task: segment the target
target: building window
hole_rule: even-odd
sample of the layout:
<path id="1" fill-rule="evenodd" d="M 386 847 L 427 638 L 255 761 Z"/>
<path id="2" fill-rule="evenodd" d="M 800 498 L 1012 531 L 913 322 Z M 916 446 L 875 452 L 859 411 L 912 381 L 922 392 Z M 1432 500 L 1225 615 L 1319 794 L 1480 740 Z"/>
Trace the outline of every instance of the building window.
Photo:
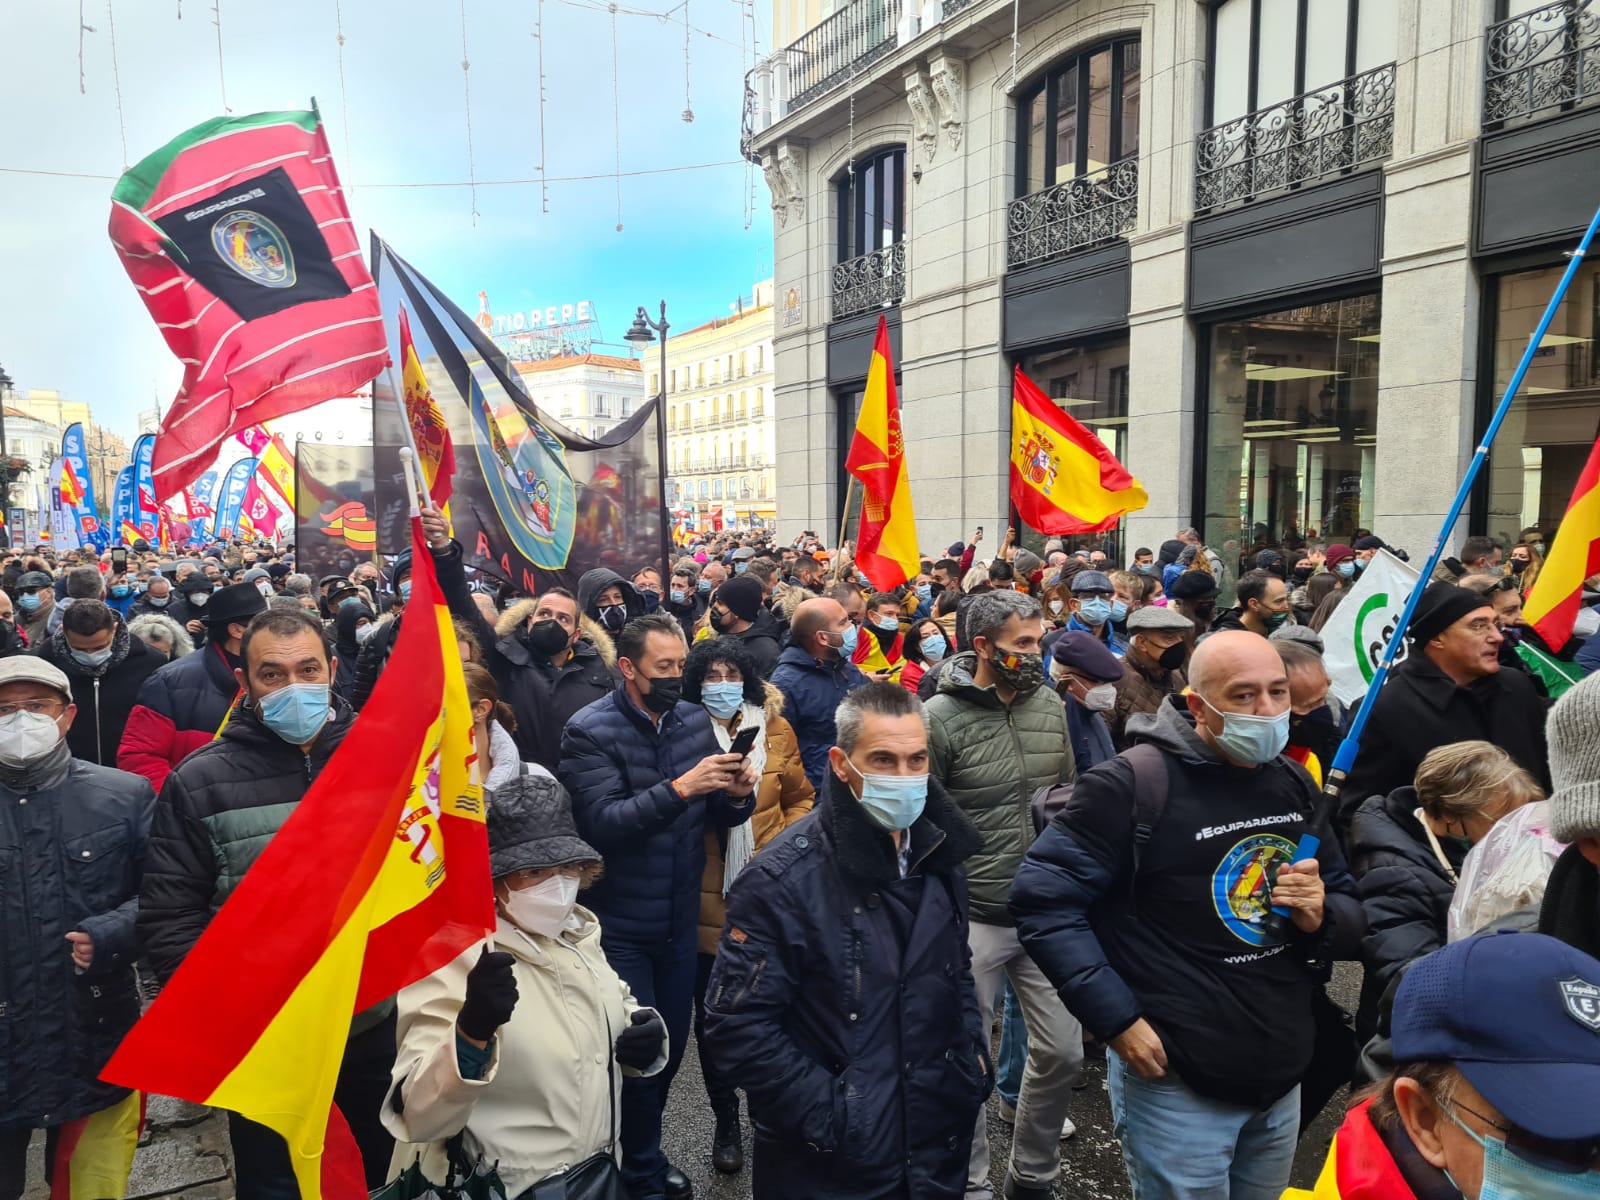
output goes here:
<path id="1" fill-rule="evenodd" d="M 1547 546 L 1565 512 L 1600 427 L 1600 372 L 1595 339 L 1600 336 L 1600 265 L 1582 265 L 1537 350 L 1507 417 L 1491 449 L 1486 475 L 1485 531 L 1510 548 L 1524 530 L 1537 525 Z M 1495 302 L 1493 391 L 1485 400 L 1485 416 L 1504 391 L 1564 268 L 1555 267 L 1501 276 L 1491 281 Z"/>
<path id="2" fill-rule="evenodd" d="M 751 415 L 755 418 L 762 418 L 764 410 L 763 391 L 762 387 L 759 386 L 754 389 L 754 404 Z"/>
<path id="3" fill-rule="evenodd" d="M 719 500 L 723 498 L 723 487 L 722 480 L 719 478 L 711 481 L 711 498 Z"/>
<path id="4" fill-rule="evenodd" d="M 838 260 L 843 262 L 889 246 L 902 239 L 904 231 L 904 147 L 892 147 L 855 162 L 853 168 L 836 177 Z"/>
<path id="5" fill-rule="evenodd" d="M 1392 0 L 1225 0 L 1212 8 L 1210 18 L 1209 125 L 1215 125 L 1392 62 L 1396 56 L 1397 34 L 1396 6 Z"/>
<path id="6" fill-rule="evenodd" d="M 768 476 L 764 474 L 757 478 L 757 494 L 759 499 L 766 499 L 768 495 L 769 485 Z"/>
<path id="7" fill-rule="evenodd" d="M 1224 564 L 1235 570 L 1243 553 L 1266 546 L 1296 546 L 1308 539 L 1350 543 L 1359 529 L 1373 526 L 1381 310 L 1378 294 L 1371 294 L 1216 324 L 1209 331 L 1209 387 L 1200 446 L 1205 447 L 1203 534 L 1208 545 L 1223 549 Z"/>
<path id="8" fill-rule="evenodd" d="M 1020 96 L 1018 111 L 1017 195 L 1027 195 L 1081 176 L 1099 174 L 1109 163 L 1137 155 L 1139 147 L 1140 45 L 1135 38 L 1096 47 L 1057 64 Z"/>

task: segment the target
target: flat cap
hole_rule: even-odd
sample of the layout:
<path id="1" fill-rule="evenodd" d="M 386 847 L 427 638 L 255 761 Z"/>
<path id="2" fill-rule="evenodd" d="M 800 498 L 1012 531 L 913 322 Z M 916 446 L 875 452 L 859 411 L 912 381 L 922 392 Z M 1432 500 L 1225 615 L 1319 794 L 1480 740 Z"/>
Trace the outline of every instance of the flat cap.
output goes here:
<path id="1" fill-rule="evenodd" d="M 1052 659 L 1058 670 L 1067 671 L 1101 682 L 1113 682 L 1123 677 L 1124 668 L 1113 653 L 1091 632 L 1080 630 L 1065 632 L 1055 641 L 1052 652 Z"/>
<path id="2" fill-rule="evenodd" d="M 70 701 L 71 697 L 70 683 L 64 672 L 47 660 L 30 654 L 16 654 L 0 659 L 0 686 L 21 682 L 37 683 L 55 689 Z"/>
<path id="3" fill-rule="evenodd" d="M 1171 608 L 1158 605 L 1145 605 L 1134 610 L 1127 619 L 1127 627 L 1130 633 L 1160 631 L 1185 632 L 1194 630 L 1193 622 Z"/>
<path id="4" fill-rule="evenodd" d="M 1075 594 L 1080 593 L 1101 592 L 1111 595 L 1115 590 L 1111 580 L 1104 572 L 1092 569 L 1081 569 L 1070 577 L 1069 590 Z"/>

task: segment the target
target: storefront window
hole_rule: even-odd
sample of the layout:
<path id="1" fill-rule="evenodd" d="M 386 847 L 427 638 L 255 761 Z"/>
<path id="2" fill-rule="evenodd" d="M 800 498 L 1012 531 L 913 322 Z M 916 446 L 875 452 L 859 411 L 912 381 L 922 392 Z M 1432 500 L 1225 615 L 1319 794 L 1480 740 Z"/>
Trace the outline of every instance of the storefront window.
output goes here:
<path id="1" fill-rule="evenodd" d="M 1297 546 L 1307 539 L 1348 542 L 1372 524 L 1380 336 L 1380 302 L 1375 294 L 1276 312 L 1211 326 L 1209 396 L 1204 429 L 1205 507 L 1203 535 L 1233 569 L 1240 557 L 1267 546 Z"/>
<path id="2" fill-rule="evenodd" d="M 1596 362 L 1595 340 L 1600 334 L 1600 267 L 1585 265 L 1579 271 L 1537 350 L 1489 456 L 1486 532 L 1511 546 L 1524 529 L 1537 525 L 1549 538 L 1563 515 L 1600 428 L 1600 363 Z M 1494 399 L 1500 399 L 1547 305 L 1563 268 L 1551 268 L 1503 276 L 1496 280 Z"/>
<path id="3" fill-rule="evenodd" d="M 1020 365 L 1029 378 L 1067 413 L 1090 429 L 1124 465 L 1128 464 L 1127 428 L 1128 424 L 1129 344 L 1125 337 L 1112 342 L 1038 352 L 1023 358 Z M 1108 533 L 1066 538 L 1068 551 L 1076 549 L 1103 550 L 1115 566 L 1126 566 L 1121 527 Z M 1027 528 L 1019 529 L 1020 543 L 1042 556 L 1045 535 Z"/>

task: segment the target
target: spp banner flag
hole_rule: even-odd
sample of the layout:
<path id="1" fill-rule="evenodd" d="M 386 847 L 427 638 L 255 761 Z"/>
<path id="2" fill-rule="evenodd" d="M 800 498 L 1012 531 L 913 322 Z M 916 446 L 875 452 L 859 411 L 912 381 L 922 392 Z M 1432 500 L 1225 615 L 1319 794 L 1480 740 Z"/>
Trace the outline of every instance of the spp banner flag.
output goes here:
<path id="1" fill-rule="evenodd" d="M 140 536 L 136 522 L 136 507 L 134 477 L 134 468 L 131 463 L 119 470 L 115 481 L 110 518 L 111 526 L 117 539 L 130 545 Z"/>
<path id="2" fill-rule="evenodd" d="M 384 368 L 387 346 L 377 300 L 317 112 L 285 111 L 212 119 L 183 133 L 124 173 L 113 192 L 109 234 L 131 279 L 172 351 L 186 366 L 183 384 L 160 429 L 152 468 L 159 495 L 173 496 L 215 461 L 222 441 L 241 429 L 354 392 Z"/>
<path id="3" fill-rule="evenodd" d="M 103 553 L 110 546 L 110 536 L 100 518 L 92 477 L 89 471 L 82 424 L 74 423 L 64 431 L 62 455 L 67 467 L 62 482 L 65 491 L 69 476 L 73 494 L 72 503 L 78 537 L 81 544 L 94 546 L 96 550 Z"/>
<path id="4" fill-rule="evenodd" d="M 1148 505 L 1148 494 L 1093 432 L 1064 411 L 1040 390 L 1018 366 L 1015 371 L 1012 419 L 1012 446 L 1009 469 L 1011 501 L 1024 523 L 1049 536 L 1104 532 L 1115 527 L 1124 515 Z"/>
<path id="5" fill-rule="evenodd" d="M 1324 647 L 1324 660 L 1330 679 L 1330 694 L 1348 707 L 1364 697 L 1389 641 L 1395 631 L 1407 599 L 1418 578 L 1418 572 L 1383 549 L 1379 549 L 1321 631 Z M 1409 643 L 1402 640 L 1395 662 L 1402 662 L 1409 650 Z"/>
<path id="6" fill-rule="evenodd" d="M 190 523 L 191 541 L 202 542 L 206 540 L 210 527 L 210 519 L 214 516 L 217 485 L 220 473 L 211 469 L 198 477 L 184 493 Z"/>
<path id="7" fill-rule="evenodd" d="M 152 476 L 152 462 L 155 436 L 146 434 L 136 440 L 132 455 L 135 513 L 134 522 L 143 537 L 154 541 L 158 532 L 159 507 L 156 498 Z"/>
<path id="8" fill-rule="evenodd" d="M 230 467 L 222 483 L 221 494 L 216 507 L 216 515 L 210 532 L 213 538 L 235 535 L 238 531 L 239 519 L 247 492 L 258 461 L 253 458 L 244 458 L 237 461 Z"/>
<path id="9" fill-rule="evenodd" d="M 904 453 L 904 443 L 886 320 L 881 316 L 870 360 L 863 400 L 844 467 L 861 483 L 863 495 L 855 557 L 857 566 L 878 591 L 894 588 L 914 577 L 919 569 L 920 555 Z"/>

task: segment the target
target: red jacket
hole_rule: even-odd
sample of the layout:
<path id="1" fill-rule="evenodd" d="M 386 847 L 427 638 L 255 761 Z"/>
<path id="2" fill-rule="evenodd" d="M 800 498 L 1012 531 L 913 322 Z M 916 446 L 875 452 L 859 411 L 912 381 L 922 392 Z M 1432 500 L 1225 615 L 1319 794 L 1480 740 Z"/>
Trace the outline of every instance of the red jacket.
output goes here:
<path id="1" fill-rule="evenodd" d="M 117 768 L 146 777 L 158 794 L 170 771 L 187 756 L 216 737 L 240 690 L 224 653 L 216 645 L 208 645 L 161 667 L 146 679 L 128 718 L 116 758 Z"/>

